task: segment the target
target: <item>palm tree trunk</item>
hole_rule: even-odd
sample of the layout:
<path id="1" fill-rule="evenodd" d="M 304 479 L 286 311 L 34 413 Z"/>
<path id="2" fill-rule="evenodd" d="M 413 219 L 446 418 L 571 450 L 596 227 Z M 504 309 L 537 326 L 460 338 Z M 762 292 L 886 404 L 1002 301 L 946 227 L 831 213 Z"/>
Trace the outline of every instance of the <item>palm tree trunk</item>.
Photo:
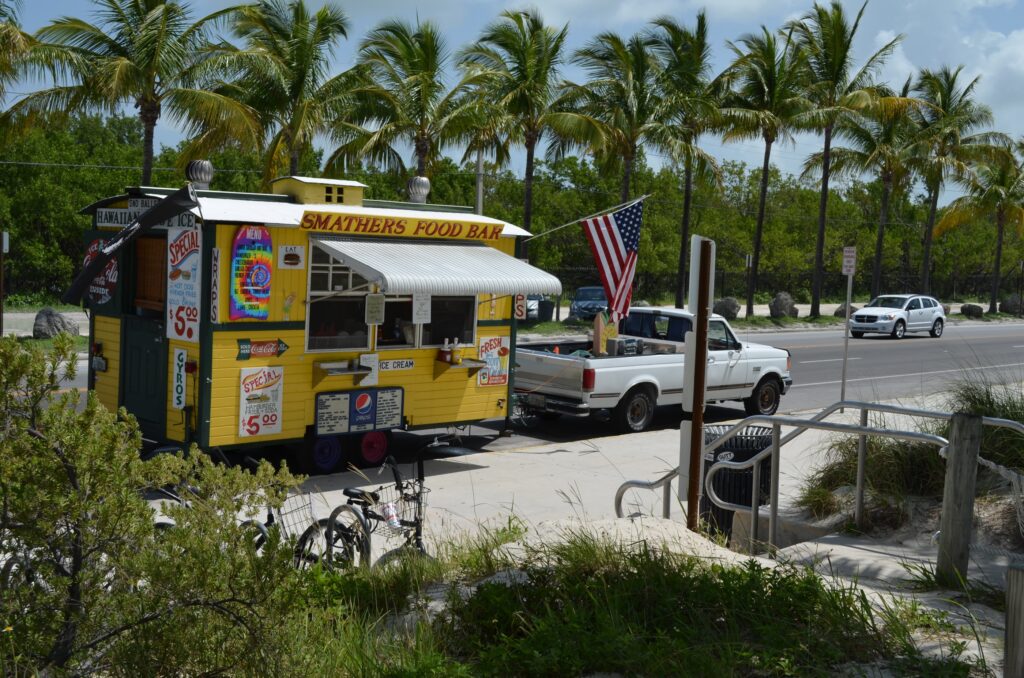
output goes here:
<path id="1" fill-rule="evenodd" d="M 826 227 L 830 166 L 830 148 L 833 129 L 831 125 L 825 127 L 824 134 L 824 147 L 822 159 L 822 184 L 819 204 L 818 229 L 816 242 L 812 289 L 812 296 L 810 312 L 810 317 L 818 317 L 820 313 L 820 303 L 822 291 L 824 272 L 824 265 L 823 261 Z"/>
<path id="2" fill-rule="evenodd" d="M 752 263 L 748 283 L 746 317 L 753 317 L 753 309 L 754 295 L 756 289 L 762 237 L 766 206 L 766 202 L 770 164 L 770 156 L 773 140 L 766 138 L 760 185 L 760 194 L 758 212 L 753 244 Z"/>
<path id="3" fill-rule="evenodd" d="M 879 224 L 877 231 L 875 252 L 874 257 L 871 290 L 871 298 L 877 297 L 881 292 L 881 273 L 885 231 L 888 224 L 890 201 L 892 189 L 892 177 L 885 173 L 882 178 L 882 189 Z"/>
<path id="4" fill-rule="evenodd" d="M 997 237 L 992 287 L 990 299 L 989 313 L 998 313 L 998 297 L 1000 285 L 1001 271 L 1001 261 L 1003 245 L 1005 224 L 1005 213 L 1003 208 L 999 208 L 996 215 Z"/>
<path id="5" fill-rule="evenodd" d="M 929 187 L 929 213 L 923 235 L 923 252 L 922 256 L 921 285 L 920 293 L 925 294 L 930 294 L 930 288 L 931 248 L 932 243 L 934 226 L 937 210 L 937 203 L 939 191 L 938 186 Z"/>
<path id="6" fill-rule="evenodd" d="M 152 174 L 154 154 L 154 130 L 160 115 L 160 102 L 142 101 L 139 105 L 139 117 L 144 129 L 143 144 L 142 177 L 139 185 L 150 185 Z"/>
<path id="7" fill-rule="evenodd" d="M 624 169 L 620 202 L 624 203 L 628 201 L 630 196 L 630 190 L 632 177 L 634 169 L 635 157 L 635 147 L 630 154 L 623 160 L 625 164 Z"/>
<path id="8" fill-rule="evenodd" d="M 475 208 L 476 213 L 482 215 L 483 211 L 483 179 L 484 153 L 483 149 L 478 149 L 476 153 L 476 185 Z"/>
<path id="9" fill-rule="evenodd" d="M 533 185 L 535 161 L 535 150 L 537 138 L 527 131 L 525 142 L 526 154 L 526 163 L 524 183 L 524 205 L 523 228 L 530 232 L 532 220 Z M 519 256 L 524 258 L 528 258 L 528 242 L 520 241 L 521 250 Z"/>
<path id="10" fill-rule="evenodd" d="M 676 307 L 682 309 L 685 305 L 685 299 L 687 276 L 687 265 L 691 207 L 692 203 L 692 185 L 693 175 L 692 158 L 688 157 L 685 162 L 684 173 L 684 198 L 681 228 L 681 237 L 678 267 L 678 280 L 675 303 Z"/>
<path id="11" fill-rule="evenodd" d="M 299 150 L 294 144 L 290 150 L 289 159 L 289 176 L 298 176 L 300 155 Z"/>
<path id="12" fill-rule="evenodd" d="M 527 133 L 525 142 L 526 156 L 526 160 L 524 186 L 524 205 L 523 228 L 529 231 L 532 221 L 532 203 L 535 157 L 535 150 L 537 138 L 530 133 Z"/>

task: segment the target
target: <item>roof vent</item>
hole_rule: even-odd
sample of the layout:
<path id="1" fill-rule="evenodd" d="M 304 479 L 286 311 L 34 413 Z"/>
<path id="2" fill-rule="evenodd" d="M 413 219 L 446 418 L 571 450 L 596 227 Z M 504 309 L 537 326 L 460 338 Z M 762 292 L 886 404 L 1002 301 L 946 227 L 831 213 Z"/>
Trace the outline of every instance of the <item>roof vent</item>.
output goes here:
<path id="1" fill-rule="evenodd" d="M 208 190 L 214 173 L 214 168 L 211 161 L 207 160 L 193 160 L 187 164 L 185 172 L 186 177 L 194 186 L 198 190 Z"/>
<path id="2" fill-rule="evenodd" d="M 419 176 L 412 176 L 407 183 L 407 190 L 409 202 L 422 204 L 426 203 L 426 198 L 430 191 L 430 182 L 427 177 Z"/>

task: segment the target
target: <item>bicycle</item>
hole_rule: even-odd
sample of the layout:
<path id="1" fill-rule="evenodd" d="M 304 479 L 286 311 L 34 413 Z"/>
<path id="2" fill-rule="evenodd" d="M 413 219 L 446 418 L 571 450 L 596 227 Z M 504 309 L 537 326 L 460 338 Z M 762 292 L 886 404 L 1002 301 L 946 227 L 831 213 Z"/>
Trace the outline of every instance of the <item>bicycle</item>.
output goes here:
<path id="1" fill-rule="evenodd" d="M 337 507 L 326 520 L 321 521 L 327 553 L 326 562 L 330 564 L 369 566 L 372 535 L 377 534 L 403 540 L 400 545 L 382 554 L 373 565 L 383 567 L 409 554 L 429 557 L 423 539 L 423 528 L 426 500 L 426 495 L 430 490 L 425 486 L 423 453 L 432 448 L 448 444 L 436 438 L 418 452 L 416 463 L 416 476 L 413 480 L 404 478 L 395 459 L 390 456 L 386 457 L 378 473 L 390 466 L 394 479 L 394 484 L 383 485 L 372 491 L 348 487 L 343 492 L 348 499 L 348 503 Z"/>

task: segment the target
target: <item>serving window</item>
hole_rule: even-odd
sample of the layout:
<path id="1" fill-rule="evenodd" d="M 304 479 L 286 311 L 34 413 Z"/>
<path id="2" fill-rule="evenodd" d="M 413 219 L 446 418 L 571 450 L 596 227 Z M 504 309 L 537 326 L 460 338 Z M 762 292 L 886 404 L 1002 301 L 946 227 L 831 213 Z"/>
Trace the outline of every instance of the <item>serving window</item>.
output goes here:
<path id="1" fill-rule="evenodd" d="M 365 322 L 367 283 L 365 279 L 318 248 L 313 246 L 309 277 L 309 302 L 307 314 L 307 351 L 324 351 L 369 348 L 369 329 Z"/>
<path id="2" fill-rule="evenodd" d="M 306 351 L 370 350 L 370 329 L 366 322 L 366 296 L 372 292 L 369 282 L 341 261 L 314 243 L 311 249 L 309 277 Z M 421 325 L 413 322 L 413 296 L 409 294 L 387 294 L 384 299 L 384 316 L 382 324 L 376 327 L 374 348 L 384 350 L 442 346 L 445 340 L 471 346 L 476 342 L 477 296 L 431 296 L 430 322 Z"/>
<path id="3" fill-rule="evenodd" d="M 461 344 L 473 344 L 476 321 L 476 313 L 477 301 L 476 297 L 431 297 L 431 322 L 423 325 L 422 332 L 422 346 L 441 346 L 446 339 L 451 343 L 457 338 Z"/>

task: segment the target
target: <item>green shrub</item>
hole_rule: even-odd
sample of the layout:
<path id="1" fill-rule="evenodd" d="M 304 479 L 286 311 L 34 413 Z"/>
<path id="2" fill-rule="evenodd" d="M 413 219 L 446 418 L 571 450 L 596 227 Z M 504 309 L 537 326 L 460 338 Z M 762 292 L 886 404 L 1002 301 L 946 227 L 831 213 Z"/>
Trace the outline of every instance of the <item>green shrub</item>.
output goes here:
<path id="1" fill-rule="evenodd" d="M 1006 419 L 1018 422 L 1024 422 L 1024 394 L 1018 385 L 1002 385 L 992 384 L 982 381 L 964 381 L 955 385 L 948 398 L 946 407 L 951 411 L 961 411 L 996 418 Z M 1024 435 L 1009 429 L 984 426 L 982 435 L 981 456 L 1000 465 L 1017 469 L 1024 474 Z M 949 435 L 947 426 L 943 435 Z"/>

